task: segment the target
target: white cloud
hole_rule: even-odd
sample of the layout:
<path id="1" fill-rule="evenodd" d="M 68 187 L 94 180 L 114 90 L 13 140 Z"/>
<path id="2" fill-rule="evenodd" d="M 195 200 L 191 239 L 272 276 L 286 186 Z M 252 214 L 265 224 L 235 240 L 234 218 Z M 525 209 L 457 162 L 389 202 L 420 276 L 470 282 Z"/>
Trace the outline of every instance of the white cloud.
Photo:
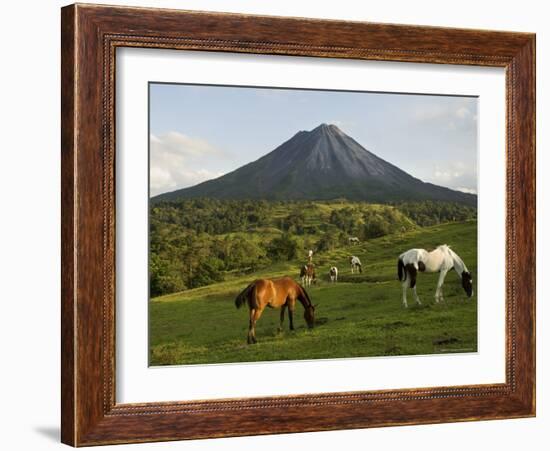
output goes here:
<path id="1" fill-rule="evenodd" d="M 423 105 L 416 108 L 413 112 L 413 118 L 417 121 L 421 122 L 448 117 L 449 113 L 449 108 L 444 107 L 443 105 L 434 104 L 432 105 Z"/>
<path id="2" fill-rule="evenodd" d="M 467 118 L 468 116 L 472 116 L 472 112 L 467 108 L 464 105 L 456 110 L 455 114 L 458 118 L 463 119 Z"/>
<path id="3" fill-rule="evenodd" d="M 435 177 L 447 180 L 449 179 L 456 178 L 461 176 L 469 169 L 465 163 L 458 161 L 454 161 L 443 167 L 436 165 L 434 173 Z"/>
<path id="4" fill-rule="evenodd" d="M 455 190 L 460 191 L 465 193 L 476 194 L 477 194 L 477 190 L 473 188 L 460 187 L 456 187 Z"/>
<path id="5" fill-rule="evenodd" d="M 457 129 L 460 125 L 477 121 L 477 115 L 471 108 L 475 109 L 475 105 L 468 101 L 469 102 L 460 104 L 452 103 L 443 104 L 439 103 L 425 104 L 418 106 L 412 111 L 412 119 L 417 122 L 440 122 L 447 125 L 450 129 Z"/>
<path id="6" fill-rule="evenodd" d="M 209 159 L 226 157 L 224 153 L 203 139 L 190 137 L 178 132 L 172 131 L 162 135 L 150 134 L 150 190 L 152 196 L 165 192 L 193 185 L 223 175 L 223 172 L 203 169 Z"/>
<path id="7" fill-rule="evenodd" d="M 193 138 L 181 133 L 174 131 L 172 131 L 165 134 L 158 136 L 151 134 L 151 153 L 159 151 L 165 153 L 169 153 L 186 157 L 193 156 L 199 156 L 207 154 L 213 155 L 222 153 L 205 140 L 198 138 Z"/>
<path id="8" fill-rule="evenodd" d="M 458 161 L 450 162 L 444 166 L 438 165 L 434 166 L 433 175 L 427 181 L 459 191 L 477 194 L 477 169 Z"/>
<path id="9" fill-rule="evenodd" d="M 341 129 L 342 130 L 353 130 L 353 129 L 356 125 L 357 124 L 353 121 L 349 121 L 349 120 L 345 121 L 337 120 L 329 120 L 323 122 L 326 123 L 330 125 L 334 125 Z"/>

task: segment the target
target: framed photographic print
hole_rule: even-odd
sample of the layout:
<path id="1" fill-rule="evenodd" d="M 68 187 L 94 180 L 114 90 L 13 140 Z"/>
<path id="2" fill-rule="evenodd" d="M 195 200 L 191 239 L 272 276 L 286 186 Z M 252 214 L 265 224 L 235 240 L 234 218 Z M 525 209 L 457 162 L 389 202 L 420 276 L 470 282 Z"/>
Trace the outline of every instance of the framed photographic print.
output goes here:
<path id="1" fill-rule="evenodd" d="M 535 38 L 533 34 L 76 4 L 62 9 L 62 442 L 76 446 L 535 416 Z"/>

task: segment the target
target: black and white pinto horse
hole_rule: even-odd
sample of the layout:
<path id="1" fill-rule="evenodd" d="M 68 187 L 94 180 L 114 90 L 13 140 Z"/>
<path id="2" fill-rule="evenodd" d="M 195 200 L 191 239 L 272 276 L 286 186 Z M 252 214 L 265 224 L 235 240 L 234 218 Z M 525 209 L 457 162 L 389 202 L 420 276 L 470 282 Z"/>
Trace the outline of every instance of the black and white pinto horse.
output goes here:
<path id="1" fill-rule="evenodd" d="M 403 293 L 402 298 L 403 306 L 408 307 L 406 293 L 409 286 L 413 291 L 414 298 L 417 304 L 422 304 L 416 292 L 416 282 L 417 272 L 440 272 L 437 287 L 435 293 L 436 304 L 444 299 L 442 289 L 447 272 L 454 269 L 461 279 L 463 288 L 468 296 L 471 297 L 473 292 L 472 277 L 467 267 L 461 258 L 447 245 L 440 245 L 434 250 L 430 252 L 423 249 L 411 249 L 401 254 L 398 260 L 398 277 L 402 284 Z"/>
<path id="2" fill-rule="evenodd" d="M 362 266 L 361 262 L 359 258 L 355 256 L 351 256 L 350 259 L 351 272 L 353 275 L 356 270 L 360 273 L 362 273 Z"/>
<path id="3" fill-rule="evenodd" d="M 337 267 L 333 266 L 329 269 L 329 277 L 331 282 L 333 283 L 337 282 L 338 278 L 338 271 Z"/>
<path id="4" fill-rule="evenodd" d="M 300 276 L 302 283 L 302 285 L 306 286 L 310 286 L 312 282 L 316 279 L 315 268 L 313 264 L 309 263 L 301 267 Z"/>
<path id="5" fill-rule="evenodd" d="M 360 241 L 358 237 L 349 237 L 348 239 L 348 243 L 351 244 L 359 244 Z"/>

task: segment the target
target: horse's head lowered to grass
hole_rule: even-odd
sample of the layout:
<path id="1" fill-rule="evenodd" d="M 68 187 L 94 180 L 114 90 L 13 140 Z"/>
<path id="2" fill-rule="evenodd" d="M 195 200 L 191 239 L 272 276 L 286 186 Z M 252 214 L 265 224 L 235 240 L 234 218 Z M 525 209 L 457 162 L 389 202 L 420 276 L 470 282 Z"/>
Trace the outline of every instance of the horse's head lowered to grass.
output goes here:
<path id="1" fill-rule="evenodd" d="M 473 289 L 472 276 L 470 272 L 468 271 L 463 271 L 461 275 L 462 282 L 462 286 L 466 293 L 468 297 L 472 297 L 473 293 Z"/>
<path id="2" fill-rule="evenodd" d="M 304 318 L 307 324 L 310 329 L 314 327 L 315 321 L 315 307 L 314 305 L 310 305 L 304 309 Z"/>

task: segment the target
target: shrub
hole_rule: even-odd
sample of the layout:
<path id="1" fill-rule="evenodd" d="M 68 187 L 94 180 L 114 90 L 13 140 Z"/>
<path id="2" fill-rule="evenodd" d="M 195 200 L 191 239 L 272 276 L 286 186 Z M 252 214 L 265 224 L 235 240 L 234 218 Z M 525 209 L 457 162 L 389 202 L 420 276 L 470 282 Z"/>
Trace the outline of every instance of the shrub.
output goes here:
<path id="1" fill-rule="evenodd" d="M 269 244 L 267 250 L 267 254 L 271 259 L 276 260 L 291 260 L 297 257 L 298 243 L 293 239 L 292 239 L 290 235 L 285 233 L 279 237 L 273 239 Z"/>

